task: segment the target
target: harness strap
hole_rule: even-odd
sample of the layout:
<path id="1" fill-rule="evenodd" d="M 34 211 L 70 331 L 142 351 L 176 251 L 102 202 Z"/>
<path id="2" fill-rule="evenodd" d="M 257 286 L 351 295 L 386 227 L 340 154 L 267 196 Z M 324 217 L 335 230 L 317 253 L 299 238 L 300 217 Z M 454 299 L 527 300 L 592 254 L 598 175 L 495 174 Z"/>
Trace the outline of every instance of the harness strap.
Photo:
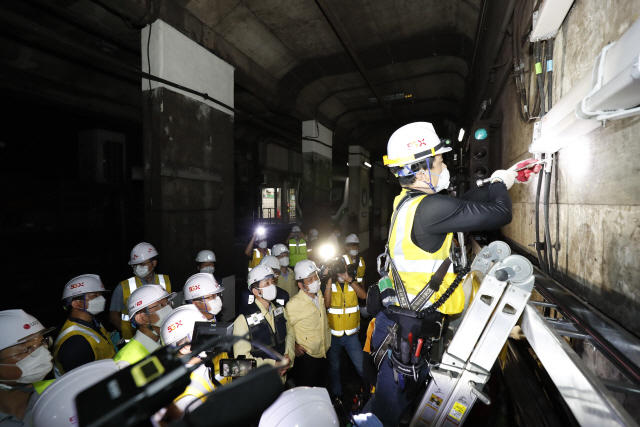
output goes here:
<path id="1" fill-rule="evenodd" d="M 406 290 L 404 284 L 390 255 L 389 250 L 389 244 L 398 214 L 406 202 L 410 201 L 413 197 L 409 192 L 399 203 L 393 214 L 390 225 L 387 243 L 385 249 L 386 262 L 390 268 L 393 278 L 394 285 L 398 297 L 398 301 L 401 307 L 407 308 L 410 306 Z"/>
<path id="2" fill-rule="evenodd" d="M 441 265 L 436 272 L 431 278 L 427 284 L 418 294 L 410 304 L 410 310 L 419 310 L 430 299 L 433 294 L 439 290 L 441 284 L 451 264 L 451 260 L 448 257 Z"/>
<path id="3" fill-rule="evenodd" d="M 387 353 L 388 348 L 392 339 L 392 336 L 396 334 L 399 327 L 398 323 L 396 323 L 391 327 L 389 327 L 389 332 L 378 349 L 373 354 L 375 366 L 379 371 L 380 364 Z"/>

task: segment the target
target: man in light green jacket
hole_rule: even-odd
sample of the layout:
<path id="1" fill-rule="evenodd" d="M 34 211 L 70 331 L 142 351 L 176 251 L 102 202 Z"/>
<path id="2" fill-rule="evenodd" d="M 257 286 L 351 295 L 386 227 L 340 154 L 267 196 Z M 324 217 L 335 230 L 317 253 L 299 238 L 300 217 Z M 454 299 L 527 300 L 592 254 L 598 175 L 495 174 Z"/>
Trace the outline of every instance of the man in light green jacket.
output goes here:
<path id="1" fill-rule="evenodd" d="M 290 324 L 294 331 L 296 363 L 291 372 L 291 377 L 297 386 L 324 387 L 327 376 L 327 362 L 326 355 L 331 343 L 331 337 L 323 295 L 320 291 L 320 280 L 318 274 L 318 269 L 314 262 L 309 260 L 304 260 L 297 263 L 295 269 L 295 276 L 300 292 L 290 299 L 286 307 Z"/>

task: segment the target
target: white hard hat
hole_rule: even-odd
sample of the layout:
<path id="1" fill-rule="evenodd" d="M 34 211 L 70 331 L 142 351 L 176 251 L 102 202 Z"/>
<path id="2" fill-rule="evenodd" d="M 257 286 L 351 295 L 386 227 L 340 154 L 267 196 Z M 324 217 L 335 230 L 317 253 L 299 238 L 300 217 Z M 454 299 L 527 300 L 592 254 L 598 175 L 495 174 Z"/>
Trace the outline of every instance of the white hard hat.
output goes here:
<path id="1" fill-rule="evenodd" d="M 129 297 L 127 303 L 127 307 L 131 320 L 141 310 L 160 300 L 166 298 L 170 301 L 176 296 L 176 292 L 169 293 L 160 285 L 150 284 L 148 285 L 144 285 L 134 290 Z"/>
<path id="2" fill-rule="evenodd" d="M 0 350 L 22 343 L 32 338 L 37 335 L 43 335 L 54 330 L 55 327 L 46 328 L 34 317 L 26 313 L 22 309 L 0 310 Z"/>
<path id="3" fill-rule="evenodd" d="M 77 276 L 67 283 L 64 288 L 62 298 L 63 300 L 69 298 L 93 292 L 107 292 L 103 285 L 99 276 L 94 274 L 87 274 L 85 275 Z"/>
<path id="4" fill-rule="evenodd" d="M 195 305 L 189 304 L 178 307 L 172 311 L 163 321 L 161 329 L 161 339 L 164 346 L 171 345 L 178 342 L 186 337 L 192 339 L 195 322 L 208 322 L 207 318 L 202 313 Z"/>
<path id="5" fill-rule="evenodd" d="M 46 388 L 37 401 L 33 409 L 33 427 L 78 427 L 75 399 L 78 394 L 86 389 L 119 371 L 113 359 L 103 359 L 82 365 L 66 373 Z"/>
<path id="6" fill-rule="evenodd" d="M 298 225 L 294 225 L 292 228 L 291 232 L 301 232 L 301 230 L 299 226 Z"/>
<path id="7" fill-rule="evenodd" d="M 387 155 L 383 157 L 384 164 L 388 166 L 402 166 L 411 164 L 429 157 L 451 151 L 451 148 L 441 141 L 434 129 L 432 124 L 427 122 L 414 122 L 401 127 L 392 134 L 387 145 Z"/>
<path id="8" fill-rule="evenodd" d="M 248 277 L 248 287 L 257 282 L 259 282 L 268 278 L 275 277 L 275 273 L 271 267 L 264 265 L 259 265 L 250 270 Z"/>
<path id="9" fill-rule="evenodd" d="M 317 238 L 318 236 L 318 231 L 315 229 L 311 229 L 309 233 L 310 236 L 314 238 Z"/>
<path id="10" fill-rule="evenodd" d="M 328 392 L 325 388 L 319 387 L 315 388 L 307 387 L 296 387 L 282 393 L 278 399 L 263 413 L 260 420 L 259 427 L 287 427 L 292 426 L 319 427 L 340 426 L 339 421 L 336 413 L 331 403 Z"/>
<path id="11" fill-rule="evenodd" d="M 345 240 L 345 245 L 352 244 L 360 244 L 359 240 L 356 234 L 351 234 L 347 236 Z"/>
<path id="12" fill-rule="evenodd" d="M 213 252 L 209 250 L 201 250 L 197 255 L 195 262 L 216 262 L 216 258 L 214 252 Z"/>
<path id="13" fill-rule="evenodd" d="M 275 272 L 275 270 L 280 270 L 280 263 L 277 257 L 273 255 L 267 255 L 260 261 L 259 265 L 265 265 L 272 268 Z"/>
<path id="14" fill-rule="evenodd" d="M 134 265 L 139 264 L 154 257 L 158 255 L 158 253 L 154 247 L 148 243 L 142 242 L 138 244 L 131 250 L 130 259 L 128 263 L 130 265 Z"/>
<path id="15" fill-rule="evenodd" d="M 283 253 L 289 253 L 289 249 L 283 244 L 277 244 L 273 246 L 272 251 L 273 256 L 277 256 L 276 257 L 282 254 Z"/>
<path id="16" fill-rule="evenodd" d="M 316 265 L 313 261 L 309 260 L 303 260 L 298 262 L 295 266 L 294 270 L 295 274 L 295 280 L 303 280 L 313 273 L 319 271 L 318 267 Z"/>
<path id="17" fill-rule="evenodd" d="M 185 301 L 190 301 L 194 299 L 222 292 L 225 288 L 221 286 L 215 279 L 212 274 L 206 273 L 197 273 L 188 278 L 183 288 L 183 293 Z"/>

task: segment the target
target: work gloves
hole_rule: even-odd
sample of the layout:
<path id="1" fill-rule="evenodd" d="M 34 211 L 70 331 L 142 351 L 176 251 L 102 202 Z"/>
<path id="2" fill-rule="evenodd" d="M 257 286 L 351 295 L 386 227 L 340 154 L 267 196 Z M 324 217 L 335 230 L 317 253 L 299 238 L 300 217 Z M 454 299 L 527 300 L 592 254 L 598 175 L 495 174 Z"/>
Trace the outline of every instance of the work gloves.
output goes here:
<path id="1" fill-rule="evenodd" d="M 515 170 L 524 168 L 530 165 L 534 165 L 530 167 L 516 172 L 517 173 L 516 182 L 521 183 L 527 183 L 530 179 L 533 174 L 537 174 L 542 168 L 542 164 L 534 164 L 539 162 L 535 159 L 528 159 L 518 163 L 510 168 L 508 170 Z"/>
<path id="2" fill-rule="evenodd" d="M 502 182 L 506 185 L 507 189 L 510 189 L 516 179 L 517 173 L 512 170 L 496 170 L 491 177 L 491 183 L 498 182 Z"/>

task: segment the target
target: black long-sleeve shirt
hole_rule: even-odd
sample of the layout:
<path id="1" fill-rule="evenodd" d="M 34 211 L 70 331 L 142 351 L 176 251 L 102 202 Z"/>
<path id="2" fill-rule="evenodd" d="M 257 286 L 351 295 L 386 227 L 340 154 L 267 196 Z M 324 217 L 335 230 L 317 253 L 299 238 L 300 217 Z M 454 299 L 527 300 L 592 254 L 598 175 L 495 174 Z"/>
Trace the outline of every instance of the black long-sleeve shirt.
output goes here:
<path id="1" fill-rule="evenodd" d="M 417 207 L 411 235 L 413 242 L 422 249 L 428 252 L 435 252 L 441 247 L 448 233 L 497 229 L 510 223 L 512 219 L 512 203 L 506 187 L 503 183 L 496 183 L 467 191 L 460 199 L 438 194 L 429 195 L 422 200 Z"/>

